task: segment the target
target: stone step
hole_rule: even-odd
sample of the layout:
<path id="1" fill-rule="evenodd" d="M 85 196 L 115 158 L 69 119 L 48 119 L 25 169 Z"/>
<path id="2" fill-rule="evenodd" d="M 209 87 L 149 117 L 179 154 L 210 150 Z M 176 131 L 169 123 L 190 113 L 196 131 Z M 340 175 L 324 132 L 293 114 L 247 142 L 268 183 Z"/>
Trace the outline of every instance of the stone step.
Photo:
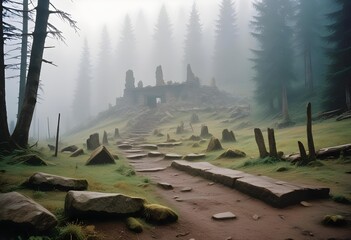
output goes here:
<path id="1" fill-rule="evenodd" d="M 306 185 L 289 183 L 264 176 L 256 176 L 239 171 L 215 166 L 207 162 L 190 162 L 182 160 L 174 160 L 171 165 L 174 168 L 184 171 L 190 174 L 200 176 L 209 180 L 214 181 L 235 189 L 256 198 L 261 200 L 274 207 L 281 208 L 296 204 L 302 201 L 305 201 L 310 199 L 325 198 L 329 197 L 330 188 L 310 186 Z"/>

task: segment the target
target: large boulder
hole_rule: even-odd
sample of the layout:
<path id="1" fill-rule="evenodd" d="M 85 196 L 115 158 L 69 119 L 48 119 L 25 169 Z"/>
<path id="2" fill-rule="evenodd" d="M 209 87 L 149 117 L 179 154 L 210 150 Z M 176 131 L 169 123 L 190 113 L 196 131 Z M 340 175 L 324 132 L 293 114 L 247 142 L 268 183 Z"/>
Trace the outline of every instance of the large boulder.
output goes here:
<path id="1" fill-rule="evenodd" d="M 144 204 L 145 200 L 141 198 L 137 198 L 131 197 L 117 193 L 105 193 L 85 191 L 69 191 L 66 196 L 65 201 L 65 213 L 70 217 L 87 217 L 91 216 L 95 218 L 100 217 L 108 216 L 123 217 L 134 215 L 142 212 L 144 208 Z"/>
<path id="2" fill-rule="evenodd" d="M 25 231 L 28 233 L 33 233 L 46 231 L 51 229 L 57 225 L 57 220 L 55 216 L 41 205 L 26 197 L 16 192 L 10 192 L 8 193 L 0 193 L 0 225 L 6 225 L 6 228 L 1 228 L 0 233 L 5 230 L 10 232 L 14 232 Z"/>
<path id="3" fill-rule="evenodd" d="M 213 151 L 221 150 L 223 149 L 221 144 L 219 140 L 217 138 L 213 137 L 211 138 L 206 151 L 208 152 Z"/>
<path id="4" fill-rule="evenodd" d="M 109 164 L 115 164 L 115 162 L 114 158 L 110 152 L 109 152 L 105 146 L 101 146 L 96 149 L 96 150 L 92 152 L 90 158 L 87 160 L 86 165 L 92 165 Z"/>
<path id="5" fill-rule="evenodd" d="M 64 191 L 73 190 L 86 190 L 88 186 L 88 184 L 87 180 L 70 178 L 39 172 L 38 172 L 29 177 L 29 178 L 23 185 L 30 188 L 37 190 L 45 191 L 52 190 L 56 189 Z"/>
<path id="6" fill-rule="evenodd" d="M 94 150 L 100 146 L 99 138 L 99 134 L 98 133 L 94 133 L 89 136 L 89 140 L 88 138 L 86 142 L 87 144 L 87 149 L 90 150 Z"/>

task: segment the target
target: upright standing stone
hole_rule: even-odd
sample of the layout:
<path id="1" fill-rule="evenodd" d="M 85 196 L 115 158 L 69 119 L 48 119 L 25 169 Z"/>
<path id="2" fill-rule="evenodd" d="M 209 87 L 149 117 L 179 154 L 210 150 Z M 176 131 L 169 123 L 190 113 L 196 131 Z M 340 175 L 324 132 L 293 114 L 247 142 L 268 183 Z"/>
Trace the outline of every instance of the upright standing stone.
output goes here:
<path id="1" fill-rule="evenodd" d="M 223 149 L 221 144 L 219 140 L 217 138 L 213 137 L 211 138 L 206 151 L 208 152 L 213 151 L 221 150 Z"/>
<path id="2" fill-rule="evenodd" d="M 267 130 L 268 134 L 269 148 L 270 156 L 274 158 L 278 158 L 277 150 L 276 145 L 275 137 L 274 133 L 274 129 L 268 128 Z"/>
<path id="3" fill-rule="evenodd" d="M 316 155 L 314 143 L 312 131 L 312 124 L 311 103 L 308 103 L 307 108 L 307 135 L 308 145 L 309 157 L 308 155 L 309 161 L 313 161 L 316 160 Z"/>
<path id="4" fill-rule="evenodd" d="M 104 131 L 103 138 L 102 143 L 103 141 L 103 145 L 108 145 L 108 140 L 107 133 L 108 132 Z"/>
<path id="5" fill-rule="evenodd" d="M 132 70 L 128 70 L 126 73 L 125 86 L 126 89 L 130 89 L 135 88 L 135 79 L 133 73 L 133 71 Z"/>
<path id="6" fill-rule="evenodd" d="M 162 67 L 160 64 L 158 67 L 157 65 L 155 76 L 156 74 L 156 86 L 160 86 L 165 85 L 165 80 L 164 82 L 163 75 Z"/>
<path id="7" fill-rule="evenodd" d="M 268 152 L 267 152 L 263 136 L 261 130 L 259 128 L 255 128 L 254 131 L 255 135 L 255 139 L 259 149 L 260 158 L 264 158 L 270 155 L 269 154 Z"/>
<path id="8" fill-rule="evenodd" d="M 235 136 L 233 132 L 234 131 L 229 131 L 228 129 L 224 129 L 222 132 L 222 141 L 227 142 L 234 142 L 236 141 Z"/>
<path id="9" fill-rule="evenodd" d="M 114 138 L 120 138 L 119 129 L 117 128 L 115 128 Z"/>
<path id="10" fill-rule="evenodd" d="M 87 149 L 90 150 L 94 150 L 100 146 L 99 138 L 99 134 L 97 133 L 95 133 L 91 135 L 90 135 L 88 140 L 87 138 Z"/>
<path id="11" fill-rule="evenodd" d="M 204 124 L 201 128 L 201 131 L 200 136 L 204 138 L 210 137 L 211 135 L 209 132 L 208 127 L 205 125 Z"/>

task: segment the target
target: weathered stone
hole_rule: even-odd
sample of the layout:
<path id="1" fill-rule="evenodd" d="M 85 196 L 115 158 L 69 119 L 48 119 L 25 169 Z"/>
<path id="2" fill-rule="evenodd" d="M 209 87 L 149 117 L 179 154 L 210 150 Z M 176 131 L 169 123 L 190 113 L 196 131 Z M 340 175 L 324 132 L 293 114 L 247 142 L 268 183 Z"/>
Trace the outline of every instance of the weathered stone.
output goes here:
<path id="1" fill-rule="evenodd" d="M 47 162 L 40 157 L 34 154 L 28 154 L 30 155 L 25 155 L 17 157 L 14 161 L 8 163 L 11 165 L 14 164 L 23 164 L 33 166 L 46 166 L 48 165 Z"/>
<path id="2" fill-rule="evenodd" d="M 341 215 L 327 215 L 323 218 L 322 222 L 324 225 L 333 226 L 343 226 L 347 225 L 347 221 L 345 217 Z"/>
<path id="3" fill-rule="evenodd" d="M 192 160 L 201 159 L 206 157 L 206 155 L 204 154 L 191 153 L 186 155 L 183 157 L 183 159 L 188 160 Z"/>
<path id="4" fill-rule="evenodd" d="M 0 193 L 0 225 L 5 224 L 9 229 L 7 230 L 14 230 L 18 233 L 19 231 L 24 230 L 28 233 L 32 232 L 33 233 L 46 231 L 51 229 L 57 225 L 57 221 L 56 217 L 41 205 L 26 197 L 16 192 L 10 192 L 8 193 Z"/>
<path id="5" fill-rule="evenodd" d="M 178 154 L 172 153 L 167 153 L 169 154 L 165 154 L 164 159 L 180 159 L 184 156 Z"/>
<path id="6" fill-rule="evenodd" d="M 235 216 L 232 212 L 224 212 L 222 213 L 218 213 L 213 215 L 212 218 L 216 220 L 223 220 L 234 219 L 236 218 L 236 214 Z"/>
<path id="7" fill-rule="evenodd" d="M 75 145 L 70 145 L 72 146 L 68 146 L 62 149 L 61 152 L 67 152 L 65 151 L 69 152 L 73 152 L 72 153 L 76 151 L 77 149 L 78 151 L 78 147 Z"/>
<path id="8" fill-rule="evenodd" d="M 194 112 L 191 116 L 190 121 L 190 123 L 197 123 L 201 120 L 199 120 L 199 116 L 195 113 Z"/>
<path id="9" fill-rule="evenodd" d="M 212 136 L 212 134 L 210 134 L 207 126 L 205 125 L 204 124 L 201 128 L 201 130 L 200 137 L 204 138 L 208 138 Z"/>
<path id="10" fill-rule="evenodd" d="M 162 157 L 166 154 L 160 152 L 152 151 L 151 150 L 148 154 L 148 157 Z"/>
<path id="11" fill-rule="evenodd" d="M 260 219 L 260 216 L 256 214 L 255 213 L 252 217 L 255 221 L 256 219 L 256 221 Z"/>
<path id="12" fill-rule="evenodd" d="M 165 170 L 167 168 L 150 168 L 148 169 L 139 169 L 135 171 L 137 172 L 156 172 Z"/>
<path id="13" fill-rule="evenodd" d="M 206 151 L 208 152 L 213 151 L 221 150 L 223 149 L 221 144 L 219 140 L 217 138 L 213 137 L 211 138 Z"/>
<path id="14" fill-rule="evenodd" d="M 76 157 L 84 154 L 84 150 L 82 149 L 78 149 L 69 156 L 71 157 Z"/>
<path id="15" fill-rule="evenodd" d="M 222 141 L 227 142 L 235 142 L 236 140 L 235 136 L 233 132 L 234 131 L 229 131 L 228 129 L 224 129 L 222 132 Z"/>
<path id="16" fill-rule="evenodd" d="M 129 69 L 130 70 L 126 71 L 125 85 L 125 89 L 131 89 L 135 88 L 135 80 L 134 76 L 133 71 Z"/>
<path id="17" fill-rule="evenodd" d="M 103 136 L 103 140 L 102 141 L 103 145 L 108 145 L 109 143 L 108 142 L 108 138 L 107 133 L 108 132 L 104 131 Z"/>
<path id="18" fill-rule="evenodd" d="M 229 149 L 227 150 L 218 157 L 217 159 L 226 158 L 239 158 L 246 157 L 246 154 L 243 152 L 239 150 L 233 150 Z"/>
<path id="19" fill-rule="evenodd" d="M 140 148 L 150 150 L 157 150 L 158 148 L 158 146 L 153 144 L 143 144 L 139 145 Z"/>
<path id="20" fill-rule="evenodd" d="M 143 83 L 140 79 L 140 81 L 138 81 L 137 87 L 139 88 L 143 88 Z"/>
<path id="21" fill-rule="evenodd" d="M 88 186 L 88 184 L 87 180 L 70 178 L 39 172 L 38 172 L 29 177 L 29 178 L 23 185 L 30 188 L 37 190 L 44 191 L 52 190 L 56 189 L 64 191 L 73 190 L 86 190 Z"/>
<path id="22" fill-rule="evenodd" d="M 163 74 L 162 67 L 160 64 L 159 66 L 157 66 L 155 74 L 156 78 L 156 86 L 160 86 L 165 85 L 165 82 L 163 78 Z"/>
<path id="23" fill-rule="evenodd" d="M 313 205 L 311 204 L 310 203 L 305 201 L 301 201 L 300 204 L 305 207 L 309 207 Z"/>
<path id="24" fill-rule="evenodd" d="M 192 135 L 189 139 L 189 140 L 194 141 L 200 141 L 201 139 L 201 137 L 199 136 Z"/>
<path id="25" fill-rule="evenodd" d="M 132 149 L 130 150 L 126 150 L 123 152 L 128 153 L 141 153 L 144 151 L 140 149 Z"/>
<path id="26" fill-rule="evenodd" d="M 172 190 L 173 188 L 174 187 L 170 184 L 165 182 L 158 182 L 157 185 L 158 186 L 164 189 L 168 190 Z"/>
<path id="27" fill-rule="evenodd" d="M 117 128 L 115 128 L 114 136 L 115 140 L 116 138 L 120 138 L 120 136 L 119 129 Z"/>
<path id="28" fill-rule="evenodd" d="M 146 155 L 148 154 L 134 154 L 130 155 L 127 155 L 126 158 L 131 159 L 140 159 L 148 156 Z"/>
<path id="29" fill-rule="evenodd" d="M 94 218 L 98 217 L 109 216 L 123 217 L 133 215 L 143 210 L 144 200 L 140 198 L 136 198 L 117 193 L 105 193 L 85 191 L 69 191 L 66 196 L 65 201 L 65 213 L 70 217 L 86 217 L 90 216 Z"/>
<path id="30" fill-rule="evenodd" d="M 182 142 L 168 142 L 164 143 L 158 143 L 157 146 L 160 147 L 171 147 L 178 146 L 182 144 Z"/>
<path id="31" fill-rule="evenodd" d="M 105 146 L 101 146 L 94 151 L 93 151 L 89 159 L 87 160 L 86 165 L 91 165 L 108 164 L 115 164 L 115 161 L 113 157 L 109 151 L 107 150 Z"/>
<path id="32" fill-rule="evenodd" d="M 123 149 L 129 149 L 133 148 L 133 146 L 129 144 L 125 143 L 123 144 L 121 144 L 117 145 L 118 148 Z"/>
<path id="33" fill-rule="evenodd" d="M 192 188 L 190 187 L 185 187 L 180 190 L 182 192 L 188 192 L 192 191 Z"/>
<path id="34" fill-rule="evenodd" d="M 256 128 L 254 129 L 255 139 L 258 146 L 260 157 L 260 158 L 264 158 L 270 155 L 269 154 L 268 152 L 267 152 L 264 140 L 262 133 L 262 131 L 258 128 Z"/>
<path id="35" fill-rule="evenodd" d="M 90 135 L 88 140 L 87 138 L 87 149 L 90 150 L 94 150 L 100 146 L 99 138 L 99 134 L 97 133 L 95 133 L 91 135 Z"/>

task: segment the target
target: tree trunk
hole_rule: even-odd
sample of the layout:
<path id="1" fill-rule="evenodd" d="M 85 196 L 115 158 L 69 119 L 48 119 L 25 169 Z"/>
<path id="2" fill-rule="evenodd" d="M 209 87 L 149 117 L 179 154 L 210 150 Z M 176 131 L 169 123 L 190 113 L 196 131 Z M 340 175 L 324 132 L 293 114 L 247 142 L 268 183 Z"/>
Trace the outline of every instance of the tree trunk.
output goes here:
<path id="1" fill-rule="evenodd" d="M 307 137 L 308 143 L 309 157 L 309 161 L 313 161 L 316 160 L 316 155 L 314 143 L 313 139 L 312 128 L 312 120 L 311 107 L 311 103 L 308 103 L 307 108 Z"/>
<path id="2" fill-rule="evenodd" d="M 23 0 L 23 17 L 22 32 L 21 53 L 20 74 L 19 90 L 18 105 L 18 111 L 17 115 L 19 115 L 22 107 L 24 96 L 26 80 L 27 65 L 27 61 L 28 35 L 28 0 Z"/>
<path id="3" fill-rule="evenodd" d="M 268 133 L 269 149 L 270 155 L 271 157 L 278 158 L 277 150 L 276 145 L 275 137 L 274 133 L 274 129 L 269 128 L 267 129 Z"/>
<path id="4" fill-rule="evenodd" d="M 312 61 L 311 50 L 310 46 L 307 46 L 304 53 L 305 63 L 305 85 L 308 89 L 311 94 L 313 91 L 314 86 L 313 82 L 313 78 Z"/>
<path id="5" fill-rule="evenodd" d="M 36 19 L 34 32 L 33 35 L 33 42 L 29 66 L 27 81 L 24 99 L 22 108 L 18 117 L 16 127 L 12 136 L 12 139 L 21 147 L 27 147 L 28 143 L 29 132 L 30 126 L 32 120 L 33 114 L 37 100 L 37 93 L 39 85 L 43 54 L 45 44 L 45 40 L 47 35 L 47 29 L 49 14 L 49 0 L 40 0 L 38 2 Z"/>
<path id="6" fill-rule="evenodd" d="M 8 127 L 7 116 L 5 86 L 5 72 L 4 51 L 4 41 L 3 24 L 3 20 L 1 16 L 0 25 L 0 151 L 7 148 L 7 146 L 10 142 L 10 135 Z M 3 12 L 3 8 L 2 3 L 0 7 L 1 9 L 1 13 Z"/>
<path id="7" fill-rule="evenodd" d="M 259 149 L 260 158 L 264 158 L 268 156 L 269 155 L 266 149 L 266 148 L 263 136 L 261 130 L 258 128 L 256 128 L 254 129 L 255 139 Z"/>
<path id="8" fill-rule="evenodd" d="M 288 111 L 288 102 L 286 86 L 284 84 L 282 87 L 282 110 L 283 122 L 290 122 L 290 119 Z"/>

